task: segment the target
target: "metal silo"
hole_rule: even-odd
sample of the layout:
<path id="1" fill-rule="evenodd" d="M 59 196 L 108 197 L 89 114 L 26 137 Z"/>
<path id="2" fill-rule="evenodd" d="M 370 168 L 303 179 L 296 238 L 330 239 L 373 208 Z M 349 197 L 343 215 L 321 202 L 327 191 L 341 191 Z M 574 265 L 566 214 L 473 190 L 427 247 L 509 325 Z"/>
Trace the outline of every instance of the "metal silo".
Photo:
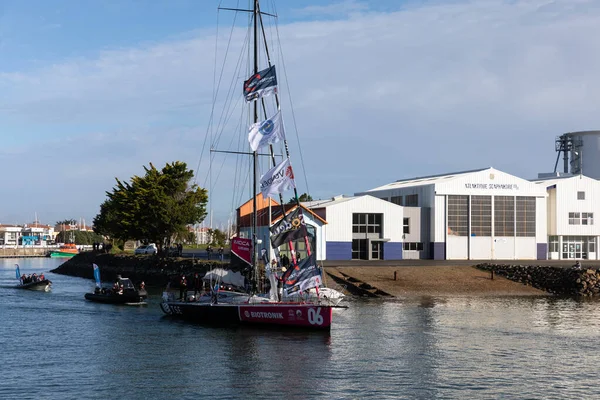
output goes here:
<path id="1" fill-rule="evenodd" d="M 563 153 L 564 171 L 573 174 L 581 174 L 596 179 L 600 179 L 600 130 L 594 131 L 583 131 L 566 133 L 560 136 L 556 140 L 556 151 L 559 152 L 559 159 L 561 151 Z M 558 157 L 555 167 L 555 173 L 558 163 Z"/>

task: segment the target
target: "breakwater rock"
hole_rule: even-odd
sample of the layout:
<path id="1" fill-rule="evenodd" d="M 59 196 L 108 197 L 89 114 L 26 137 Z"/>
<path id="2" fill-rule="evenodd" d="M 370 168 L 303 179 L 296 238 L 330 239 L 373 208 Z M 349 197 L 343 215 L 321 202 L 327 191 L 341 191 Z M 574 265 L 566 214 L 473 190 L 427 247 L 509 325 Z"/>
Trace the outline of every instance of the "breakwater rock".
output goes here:
<path id="1" fill-rule="evenodd" d="M 182 273 L 189 277 L 196 272 L 202 275 L 211 269 L 217 267 L 223 267 L 230 268 L 228 264 L 217 261 L 212 261 L 184 258 L 165 258 L 149 255 L 107 254 L 95 252 L 83 252 L 69 259 L 51 272 L 71 276 L 93 279 L 93 264 L 100 266 L 102 281 L 114 281 L 118 275 L 130 278 L 136 283 L 143 281 L 149 286 L 158 287 L 163 287 L 169 282 L 178 282 L 178 278 Z"/>
<path id="2" fill-rule="evenodd" d="M 576 296 L 600 296 L 600 271 L 597 269 L 579 269 L 551 266 L 508 265 L 494 264 L 485 263 L 474 266 L 480 270 L 492 271 L 496 274 L 503 276 L 510 280 L 522 283 L 554 294 Z"/>

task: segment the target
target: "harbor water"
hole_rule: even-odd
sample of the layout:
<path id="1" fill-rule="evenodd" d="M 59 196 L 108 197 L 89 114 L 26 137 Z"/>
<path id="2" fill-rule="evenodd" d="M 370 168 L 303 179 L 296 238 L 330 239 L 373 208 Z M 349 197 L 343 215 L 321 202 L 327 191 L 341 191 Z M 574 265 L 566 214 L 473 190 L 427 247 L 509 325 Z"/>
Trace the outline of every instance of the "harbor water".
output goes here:
<path id="1" fill-rule="evenodd" d="M 335 310 L 331 333 L 240 328 L 234 329 L 210 328 L 173 320 L 163 315 L 159 308 L 160 290 L 150 291 L 148 306 L 117 306 L 87 302 L 83 296 L 94 287 L 94 281 L 48 273 L 64 259 L 0 259 L 0 399 L 43 399 L 124 398 L 133 399 L 188 399 L 207 398 L 250 399 L 282 398 L 289 399 L 391 399 L 600 398 L 598 375 L 600 371 L 600 301 L 550 297 L 456 297 L 400 299 L 382 301 L 350 300 L 348 310 Z M 47 293 L 14 289 L 16 261 L 23 273 L 44 272 L 53 282 L 52 291 Z"/>

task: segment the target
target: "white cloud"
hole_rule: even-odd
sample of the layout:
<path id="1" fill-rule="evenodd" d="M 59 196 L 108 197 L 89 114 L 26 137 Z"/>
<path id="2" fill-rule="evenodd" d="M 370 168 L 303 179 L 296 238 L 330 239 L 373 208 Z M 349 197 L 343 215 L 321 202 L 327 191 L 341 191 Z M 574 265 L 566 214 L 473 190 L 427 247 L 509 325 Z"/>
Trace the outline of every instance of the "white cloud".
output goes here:
<path id="1" fill-rule="evenodd" d="M 364 190 L 404 177 L 491 166 L 525 177 L 554 168 L 553 137 L 567 131 L 598 128 L 600 45 L 600 4 L 592 1 L 527 1 L 509 2 L 488 0 L 469 3 L 428 3 L 410 6 L 394 13 L 370 13 L 361 2 L 344 2 L 352 17 L 325 21 L 299 22 L 279 27 L 310 189 L 315 198 Z M 23 134 L 36 125 L 50 126 L 57 132 L 22 150 L 27 153 L 43 151 L 60 181 L 75 170 L 81 193 L 81 214 L 97 208 L 115 175 L 125 178 L 142 171 L 141 165 L 182 159 L 195 169 L 204 139 L 212 96 L 214 36 L 201 30 L 196 37 L 134 48 L 103 51 L 95 59 L 73 59 L 38 70 L 0 73 L 0 115 L 20 122 Z M 43 184 L 38 188 L 12 177 L 9 183 L 20 187 L 43 207 L 43 197 L 56 196 L 60 186 Z M 292 147 L 292 158 L 300 179 L 300 190 L 305 192 L 288 99 L 284 98 L 283 108 Z M 80 130 L 69 142 L 52 142 L 63 126 Z M 272 54 L 282 82 L 285 75 L 278 53 Z M 233 91 L 238 97 L 245 73 L 239 73 Z M 228 89 L 234 67 L 229 67 L 221 87 Z M 225 164 L 221 182 L 231 178 L 231 164 Z M 241 49 L 238 40 L 234 40 L 232 65 Z M 2 154 L 3 161 L 19 162 L 18 157 Z M 56 207 L 63 215 L 71 209 L 62 203 Z M 328 9 L 311 8 L 310 12 L 328 14 Z M 238 112 L 231 117 L 232 127 L 240 121 Z M 240 40 L 246 33 L 240 28 L 235 35 Z M 34 167 L 24 167 L 28 174 L 35 175 Z M 1 208 L 16 207 L 5 200 Z M 227 146 L 230 138 L 222 138 L 220 145 Z"/>

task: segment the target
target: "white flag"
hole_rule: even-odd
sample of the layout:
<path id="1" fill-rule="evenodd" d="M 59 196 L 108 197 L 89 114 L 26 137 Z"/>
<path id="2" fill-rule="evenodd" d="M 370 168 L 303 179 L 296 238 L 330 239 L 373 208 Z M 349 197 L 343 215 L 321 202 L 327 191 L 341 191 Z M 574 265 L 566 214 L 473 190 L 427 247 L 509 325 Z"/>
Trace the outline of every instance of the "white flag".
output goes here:
<path id="1" fill-rule="evenodd" d="M 281 140 L 285 139 L 284 128 L 280 110 L 274 116 L 267 120 L 256 123 L 250 126 L 248 138 L 252 150 L 254 151 L 266 145 L 279 142 Z"/>
<path id="2" fill-rule="evenodd" d="M 264 198 L 274 194 L 278 194 L 290 189 L 295 188 L 295 184 L 293 172 L 289 159 L 286 158 L 283 162 L 271 169 L 261 177 L 260 182 L 261 191 Z"/>

